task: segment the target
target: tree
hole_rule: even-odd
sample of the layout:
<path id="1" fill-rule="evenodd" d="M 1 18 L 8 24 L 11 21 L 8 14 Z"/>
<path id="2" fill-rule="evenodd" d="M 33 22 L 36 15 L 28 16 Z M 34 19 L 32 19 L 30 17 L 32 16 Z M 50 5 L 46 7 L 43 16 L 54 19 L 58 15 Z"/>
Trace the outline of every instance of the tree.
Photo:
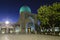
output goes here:
<path id="1" fill-rule="evenodd" d="M 53 27 L 53 32 L 54 30 L 54 29 L 55 26 L 59 26 L 60 24 L 59 25 L 60 21 L 60 3 L 53 3 L 53 5 L 45 6 L 47 5 L 41 6 L 38 10 L 38 17 L 37 15 L 38 18 L 41 22 L 41 26 L 45 25 L 43 26 L 45 27 L 47 25 L 49 25 L 49 27 Z"/>
<path id="2" fill-rule="evenodd" d="M 60 3 L 52 3 L 54 4 L 50 7 L 48 8 L 50 9 L 52 13 L 50 13 L 51 15 L 49 17 L 49 24 L 52 26 L 56 26 L 56 25 L 57 24 L 59 24 L 60 20 Z M 58 25 L 57 26 L 58 26 L 60 25 Z"/>
<path id="3" fill-rule="evenodd" d="M 49 20 L 48 17 L 50 9 L 47 9 L 49 8 L 45 5 L 43 6 L 41 6 L 38 10 L 38 18 L 41 22 L 41 26 L 46 25 L 47 25 Z"/>

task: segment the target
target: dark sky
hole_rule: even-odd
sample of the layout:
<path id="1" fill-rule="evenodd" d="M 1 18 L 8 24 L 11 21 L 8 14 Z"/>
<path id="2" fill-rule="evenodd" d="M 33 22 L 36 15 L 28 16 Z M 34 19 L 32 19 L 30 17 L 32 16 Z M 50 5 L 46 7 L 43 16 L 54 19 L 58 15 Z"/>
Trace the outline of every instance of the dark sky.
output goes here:
<path id="1" fill-rule="evenodd" d="M 17 22 L 17 21 L 19 17 L 19 9 L 21 6 L 26 5 L 30 7 L 32 11 L 32 13 L 37 13 L 37 9 L 42 5 L 49 5 L 55 2 L 60 2 L 60 0 L 0 0 L 0 22 L 4 22 L 4 21 L 8 20 L 12 22 Z"/>

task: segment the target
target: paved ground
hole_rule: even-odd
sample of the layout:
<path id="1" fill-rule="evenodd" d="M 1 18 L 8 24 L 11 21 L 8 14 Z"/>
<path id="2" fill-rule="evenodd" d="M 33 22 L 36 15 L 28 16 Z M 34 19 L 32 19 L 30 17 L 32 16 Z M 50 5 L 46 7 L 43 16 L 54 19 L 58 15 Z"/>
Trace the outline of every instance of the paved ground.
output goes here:
<path id="1" fill-rule="evenodd" d="M 7 34 L 9 35 L 5 34 L 0 34 L 0 40 L 60 40 L 60 37 L 59 36 L 55 36 L 43 35 L 31 34 L 19 34 L 21 35 L 15 34 L 16 35 L 12 34 Z"/>

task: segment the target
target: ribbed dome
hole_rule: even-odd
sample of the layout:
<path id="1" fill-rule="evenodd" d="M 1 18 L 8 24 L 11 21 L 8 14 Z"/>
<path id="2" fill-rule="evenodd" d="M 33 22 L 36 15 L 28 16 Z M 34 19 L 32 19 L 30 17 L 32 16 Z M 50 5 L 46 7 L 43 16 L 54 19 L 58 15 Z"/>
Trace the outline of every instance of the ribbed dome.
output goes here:
<path id="1" fill-rule="evenodd" d="M 24 12 L 28 12 L 31 13 L 31 9 L 27 6 L 22 6 L 19 11 L 20 13 Z"/>

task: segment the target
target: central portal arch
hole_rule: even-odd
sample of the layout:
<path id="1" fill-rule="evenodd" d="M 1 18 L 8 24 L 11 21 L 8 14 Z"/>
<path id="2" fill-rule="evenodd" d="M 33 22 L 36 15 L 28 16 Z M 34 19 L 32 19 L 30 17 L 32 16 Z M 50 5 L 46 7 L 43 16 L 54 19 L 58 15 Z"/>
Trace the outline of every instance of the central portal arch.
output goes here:
<path id="1" fill-rule="evenodd" d="M 34 19 L 31 17 L 29 17 L 30 22 L 27 22 L 26 25 L 26 33 L 34 33 L 35 31 Z"/>

